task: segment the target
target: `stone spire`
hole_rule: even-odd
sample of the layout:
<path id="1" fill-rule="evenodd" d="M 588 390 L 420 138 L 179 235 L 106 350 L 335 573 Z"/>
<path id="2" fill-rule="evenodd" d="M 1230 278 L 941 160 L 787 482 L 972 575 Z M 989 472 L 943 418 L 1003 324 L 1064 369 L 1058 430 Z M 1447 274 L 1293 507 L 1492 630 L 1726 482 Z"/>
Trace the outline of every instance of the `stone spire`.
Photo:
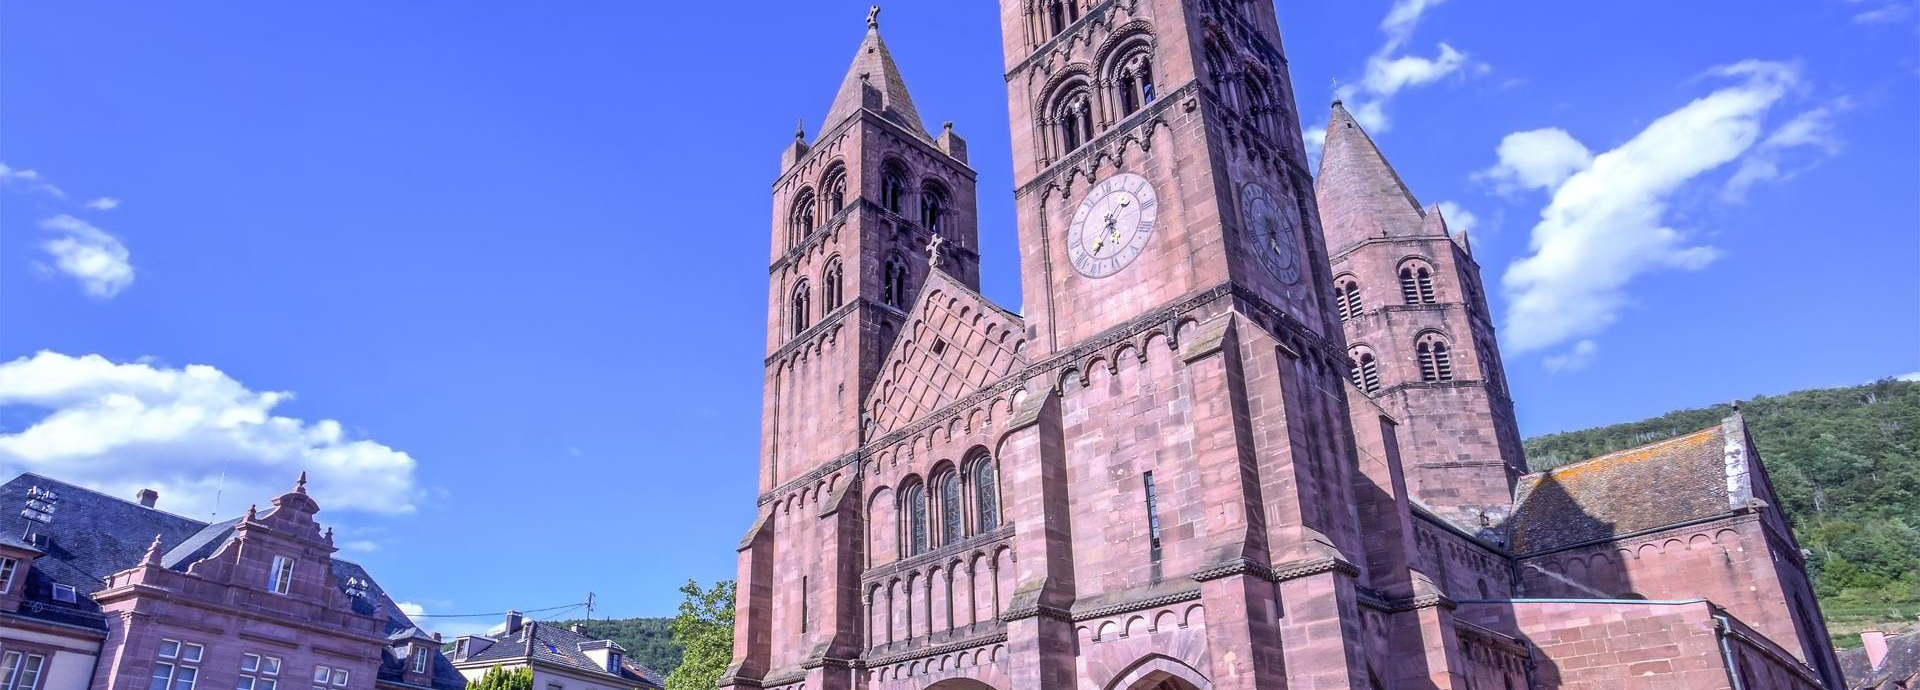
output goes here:
<path id="1" fill-rule="evenodd" d="M 1340 102 L 1335 100 L 1327 128 L 1319 175 L 1316 181 L 1317 199 L 1329 247 L 1334 252 L 1370 237 L 1421 235 L 1426 220 L 1418 202 L 1364 130 Z"/>
<path id="2" fill-rule="evenodd" d="M 923 138 L 927 135 L 897 66 L 879 33 L 876 6 L 868 18 L 868 30 L 821 126 L 821 134 L 827 132 L 864 107 L 872 109 Z M 870 98 L 877 100 L 877 105 L 870 105 Z M 872 97 L 867 93 L 870 88 L 873 92 Z"/>

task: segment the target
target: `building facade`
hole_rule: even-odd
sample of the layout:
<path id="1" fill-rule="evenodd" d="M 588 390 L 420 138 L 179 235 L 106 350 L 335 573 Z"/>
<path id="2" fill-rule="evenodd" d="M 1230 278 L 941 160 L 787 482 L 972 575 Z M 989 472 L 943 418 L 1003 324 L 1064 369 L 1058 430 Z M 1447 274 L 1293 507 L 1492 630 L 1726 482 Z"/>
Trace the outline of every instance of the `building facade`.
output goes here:
<path id="1" fill-rule="evenodd" d="M 469 635 L 456 638 L 451 645 L 450 661 L 467 681 L 476 681 L 495 668 L 511 671 L 525 669 L 533 675 L 532 690 L 659 690 L 664 687 L 664 676 L 629 659 L 624 648 L 614 641 L 589 637 L 581 625 L 566 627 L 527 620 L 519 612 L 509 612 L 502 624 L 486 635 Z"/>
<path id="2" fill-rule="evenodd" d="M 295 686 L 317 690 L 460 690 L 465 682 L 440 652 L 439 638 L 418 630 L 359 565 L 334 558 L 333 534 L 314 521 L 320 506 L 306 493 L 304 476 L 264 512 L 251 507 L 241 518 L 210 524 L 158 510 L 156 492 L 142 491 L 133 503 L 39 475 L 23 474 L 0 486 L 0 573 L 0 687 L 9 690 L 281 690 Z"/>
<path id="3" fill-rule="evenodd" d="M 1310 171 L 1273 4 L 1238 0 L 1000 0 L 1024 305 L 1011 311 L 979 295 L 978 237 L 966 147 L 950 123 L 929 134 L 873 16 L 819 133 L 788 145 L 775 184 L 759 493 L 755 521 L 739 543 L 735 652 L 721 688 L 1198 690 L 1254 688 L 1839 688 L 1839 676 L 1790 531 L 1740 417 L 1695 434 L 1535 474 L 1526 467 L 1482 286 L 1468 243 L 1415 198 L 1356 122 L 1336 103 L 1317 184 Z"/>

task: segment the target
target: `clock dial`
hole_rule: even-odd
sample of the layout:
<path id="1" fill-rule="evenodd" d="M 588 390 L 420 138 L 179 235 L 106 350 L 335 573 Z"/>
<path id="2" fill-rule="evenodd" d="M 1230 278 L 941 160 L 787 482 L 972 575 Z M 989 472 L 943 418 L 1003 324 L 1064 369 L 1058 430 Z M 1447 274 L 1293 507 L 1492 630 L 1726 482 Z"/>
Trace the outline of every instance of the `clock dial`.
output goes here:
<path id="1" fill-rule="evenodd" d="M 1105 179 L 1094 186 L 1079 206 L 1066 233 L 1069 260 L 1076 271 L 1088 277 L 1101 278 L 1115 274 L 1132 262 L 1145 248 L 1157 222 L 1157 198 L 1151 183 L 1137 174 L 1121 173 Z"/>
<path id="2" fill-rule="evenodd" d="M 1298 222 L 1290 211 L 1292 203 L 1287 199 L 1274 200 L 1264 186 L 1250 182 L 1244 186 L 1242 194 L 1243 219 L 1254 244 L 1253 255 L 1271 273 L 1284 284 L 1290 285 L 1299 281 L 1302 267 L 1299 257 Z"/>

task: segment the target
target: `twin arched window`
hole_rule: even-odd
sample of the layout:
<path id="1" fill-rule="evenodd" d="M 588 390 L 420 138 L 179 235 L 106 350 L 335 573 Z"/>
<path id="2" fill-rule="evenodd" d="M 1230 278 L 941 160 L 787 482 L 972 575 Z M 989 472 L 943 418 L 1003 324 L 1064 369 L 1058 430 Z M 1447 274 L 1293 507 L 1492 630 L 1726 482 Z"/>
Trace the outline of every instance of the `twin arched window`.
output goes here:
<path id="1" fill-rule="evenodd" d="M 973 508 L 973 534 L 990 532 L 1000 526 L 997 475 L 992 458 L 983 454 L 965 465 L 966 476 L 951 467 L 936 475 L 931 484 L 932 496 L 928 495 L 927 486 L 914 479 L 901 494 L 904 555 L 909 557 L 925 553 L 933 548 L 961 542 L 968 535 L 967 508 Z"/>
<path id="2" fill-rule="evenodd" d="M 1337 282 L 1335 288 L 1335 300 L 1337 313 L 1343 322 L 1356 318 L 1362 314 L 1363 308 L 1357 281 L 1348 278 Z"/>
<path id="3" fill-rule="evenodd" d="M 1437 334 L 1430 333 L 1420 337 L 1416 346 L 1416 353 L 1423 381 L 1430 382 L 1452 381 L 1454 377 L 1450 348 L 1447 342 Z"/>
<path id="4" fill-rule="evenodd" d="M 1153 101 L 1156 97 L 1152 71 L 1151 52 L 1150 47 L 1142 46 L 1116 62 L 1117 69 L 1112 82 L 1118 89 L 1118 100 L 1121 117 L 1132 114 Z"/>
<path id="5" fill-rule="evenodd" d="M 1406 304 L 1432 304 L 1437 302 L 1434 287 L 1433 272 L 1430 266 L 1421 261 L 1411 261 L 1402 265 L 1399 276 L 1403 298 Z"/>
<path id="6" fill-rule="evenodd" d="M 843 264 L 839 258 L 835 257 L 828 262 L 826 269 L 822 272 L 823 292 L 823 314 L 830 312 L 840 306 L 843 301 Z"/>
<path id="7" fill-rule="evenodd" d="M 906 309 L 908 264 L 896 254 L 887 260 L 883 267 L 882 300 L 886 304 L 897 309 Z"/>
<path id="8" fill-rule="evenodd" d="M 1054 113 L 1054 120 L 1059 130 L 1063 154 L 1075 150 L 1092 139 L 1094 132 L 1090 90 L 1083 85 L 1062 98 Z"/>
<path id="9" fill-rule="evenodd" d="M 1246 99 L 1246 114 L 1251 120 L 1254 128 L 1259 134 L 1269 137 L 1274 136 L 1275 130 L 1273 123 L 1275 110 L 1263 79 L 1249 70 L 1242 81 Z"/>
<path id="10" fill-rule="evenodd" d="M 846 172 L 844 166 L 836 164 L 823 179 L 821 187 L 826 215 L 831 216 L 838 214 L 845 208 L 846 184 Z"/>
<path id="11" fill-rule="evenodd" d="M 811 189 L 804 189 L 795 200 L 789 219 L 788 230 L 788 247 L 797 246 L 810 235 L 817 223 L 815 192 Z"/>
<path id="12" fill-rule="evenodd" d="M 920 222 L 923 228 L 938 235 L 942 230 L 943 220 L 947 212 L 949 204 L 947 192 L 938 183 L 930 181 L 922 188 L 920 211 Z"/>
<path id="13" fill-rule="evenodd" d="M 1042 0 L 1045 4 L 1043 11 L 1043 18 L 1041 41 L 1057 35 L 1078 19 L 1080 15 L 1077 0 Z"/>
<path id="14" fill-rule="evenodd" d="M 791 333 L 796 336 L 808 329 L 810 316 L 810 302 L 809 285 L 803 278 L 795 288 L 790 303 L 790 313 Z"/>
<path id="15" fill-rule="evenodd" d="M 1368 395 L 1373 395 L 1378 393 L 1381 387 L 1381 381 L 1378 361 L 1371 352 L 1364 350 L 1359 350 L 1354 353 L 1355 365 L 1351 373 L 1353 383 Z"/>
<path id="16" fill-rule="evenodd" d="M 903 214 L 905 210 L 906 197 L 908 193 L 908 177 L 905 168 L 896 161 L 889 160 L 883 165 L 881 181 L 881 205 L 889 211 L 896 214 Z"/>

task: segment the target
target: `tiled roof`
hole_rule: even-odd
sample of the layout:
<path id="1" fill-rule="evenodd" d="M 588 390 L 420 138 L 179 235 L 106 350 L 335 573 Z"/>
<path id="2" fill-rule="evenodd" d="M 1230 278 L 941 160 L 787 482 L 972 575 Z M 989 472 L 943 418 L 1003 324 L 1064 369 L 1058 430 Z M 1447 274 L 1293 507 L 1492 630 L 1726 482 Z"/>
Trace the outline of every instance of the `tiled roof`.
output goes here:
<path id="1" fill-rule="evenodd" d="M 106 576 L 137 565 L 158 534 L 163 549 L 162 566 L 179 570 L 214 553 L 229 539 L 238 518 L 212 525 L 28 472 L 0 485 L 0 534 L 23 535 L 29 522 L 18 510 L 32 487 L 55 490 L 59 498 L 52 519 L 33 530 L 47 539 L 28 576 L 25 601 L 15 615 L 104 629 L 104 623 L 89 595 L 103 589 Z M 360 565 L 336 558 L 331 561 L 336 583 L 344 592 L 350 579 L 367 583 L 367 597 L 353 597 L 353 610 L 367 616 L 383 610 L 388 620 L 383 635 L 416 627 Z M 444 657 L 436 654 L 436 690 L 460 690 L 465 681 Z M 53 584 L 71 585 L 82 595 L 74 605 L 53 600 Z M 383 666 L 382 680 L 398 680 L 400 667 L 395 659 L 391 678 Z"/>
<path id="2" fill-rule="evenodd" d="M 1521 477 L 1516 487 L 1516 507 L 1509 524 L 1510 546 L 1516 554 L 1525 555 L 1726 514 L 1732 511 L 1728 483 L 1726 424 Z"/>
<path id="3" fill-rule="evenodd" d="M 823 134 L 865 106 L 864 87 L 872 87 L 879 93 L 881 100 L 879 114 L 901 125 L 914 134 L 924 139 L 927 135 L 898 68 L 877 28 L 873 26 L 865 35 L 836 95 L 821 129 Z"/>
<path id="4" fill-rule="evenodd" d="M 1892 690 L 1896 688 L 1920 688 L 1920 630 L 1887 637 L 1888 651 L 1879 670 L 1871 668 L 1864 648 L 1840 651 L 1837 655 L 1841 669 L 1849 688 L 1857 690 Z"/>
<path id="5" fill-rule="evenodd" d="M 613 675 L 585 654 L 586 650 L 595 648 L 605 641 L 593 639 L 560 626 L 527 621 L 517 633 L 488 636 L 494 643 L 480 651 L 469 655 L 462 663 L 515 662 L 540 661 L 573 668 L 584 672 L 605 675 Z M 664 687 L 664 678 L 652 670 L 623 658 L 621 677 L 629 681 L 656 687 Z"/>
<path id="6" fill-rule="evenodd" d="M 1026 359 L 1022 353 L 1025 325 L 1019 317 L 1001 308 L 943 270 L 932 269 L 907 311 L 908 319 L 890 347 L 878 378 L 867 396 L 873 435 L 883 435 L 1007 376 Z"/>

